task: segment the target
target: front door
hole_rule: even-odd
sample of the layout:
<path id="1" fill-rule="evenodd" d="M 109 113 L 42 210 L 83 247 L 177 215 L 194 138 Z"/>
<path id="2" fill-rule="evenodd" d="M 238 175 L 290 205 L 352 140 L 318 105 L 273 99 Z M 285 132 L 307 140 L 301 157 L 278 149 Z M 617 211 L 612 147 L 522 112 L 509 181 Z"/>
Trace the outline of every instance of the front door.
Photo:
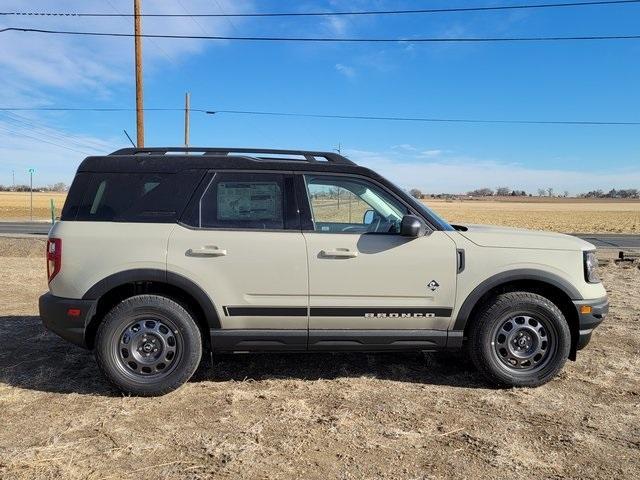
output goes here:
<path id="1" fill-rule="evenodd" d="M 169 238 L 167 265 L 168 270 L 184 276 L 195 282 L 208 294 L 215 306 L 222 328 L 212 333 L 214 350 L 306 349 L 308 321 L 308 279 L 305 241 L 299 228 L 298 214 L 293 191 L 293 176 L 289 174 L 249 172 L 212 172 L 195 196 L 185 221 L 189 225 L 178 225 Z"/>
<path id="2" fill-rule="evenodd" d="M 398 233 L 401 220 L 406 213 L 415 213 L 400 199 L 378 184 L 359 176 L 313 174 L 304 176 L 307 195 L 311 208 L 313 229 L 303 232 L 308 251 L 310 307 L 309 328 L 309 349 L 361 349 L 430 348 L 444 345 L 454 303 L 456 287 L 456 247 L 452 239 L 443 231 L 428 231 L 426 235 L 416 238 L 403 237 Z"/>

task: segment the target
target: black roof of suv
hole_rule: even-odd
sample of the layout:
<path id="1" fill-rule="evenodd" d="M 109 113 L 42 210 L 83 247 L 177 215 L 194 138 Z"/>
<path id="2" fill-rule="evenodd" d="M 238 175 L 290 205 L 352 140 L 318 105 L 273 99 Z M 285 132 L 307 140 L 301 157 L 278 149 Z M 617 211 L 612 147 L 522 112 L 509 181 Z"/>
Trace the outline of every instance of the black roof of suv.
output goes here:
<path id="1" fill-rule="evenodd" d="M 173 222 L 177 220 L 207 170 L 227 170 L 338 173 L 361 175 L 382 184 L 417 210 L 435 229 L 452 229 L 449 225 L 429 211 L 426 206 L 374 171 L 359 165 L 338 153 L 317 151 L 246 148 L 153 147 L 149 148 L 127 148 L 118 150 L 108 155 L 87 157 L 79 167 L 61 215 L 61 220 L 89 220 L 94 218 L 92 200 L 103 195 L 100 184 L 109 181 L 117 185 L 108 190 L 121 205 L 102 216 L 103 221 Z M 144 202 L 137 202 L 134 208 L 128 207 L 136 193 L 152 177 L 160 186 L 151 195 L 147 195 Z M 164 176 L 165 182 L 159 181 Z"/>
<path id="2" fill-rule="evenodd" d="M 159 172 L 173 173 L 189 169 L 217 168 L 215 169 L 289 170 L 360 173 L 380 178 L 375 172 L 360 166 L 343 156 L 333 152 L 271 149 L 241 148 L 211 148 L 155 147 L 153 148 L 127 148 L 118 150 L 106 156 L 93 156 L 86 158 L 78 168 L 78 172 Z"/>

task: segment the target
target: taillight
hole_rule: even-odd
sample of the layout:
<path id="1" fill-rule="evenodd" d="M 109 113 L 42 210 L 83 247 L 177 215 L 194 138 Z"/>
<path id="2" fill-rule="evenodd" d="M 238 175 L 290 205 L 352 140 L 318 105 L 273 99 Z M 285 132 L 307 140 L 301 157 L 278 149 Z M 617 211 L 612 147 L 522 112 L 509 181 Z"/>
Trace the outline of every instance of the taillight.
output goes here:
<path id="1" fill-rule="evenodd" d="M 50 282 L 59 272 L 61 268 L 62 251 L 62 240 L 58 238 L 49 238 L 47 244 L 46 254 L 47 264 L 47 268 L 48 282 Z"/>

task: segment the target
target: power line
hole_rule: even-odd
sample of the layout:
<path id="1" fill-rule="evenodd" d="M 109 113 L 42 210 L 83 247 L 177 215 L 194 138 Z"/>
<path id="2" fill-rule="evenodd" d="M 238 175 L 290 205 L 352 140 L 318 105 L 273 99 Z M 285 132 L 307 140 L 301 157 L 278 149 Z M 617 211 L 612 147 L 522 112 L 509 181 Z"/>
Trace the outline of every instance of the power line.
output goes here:
<path id="1" fill-rule="evenodd" d="M 620 40 L 630 40 L 640 39 L 640 35 L 601 35 L 579 36 L 553 36 L 531 37 L 469 37 L 449 38 L 427 37 L 385 38 L 347 38 L 325 37 L 272 37 L 236 36 L 183 35 L 155 34 L 143 34 L 138 37 L 149 38 L 211 40 L 266 42 L 310 42 L 349 43 L 449 43 L 532 42 L 573 41 Z M 136 35 L 129 33 L 54 30 L 12 27 L 0 29 L 0 33 L 11 31 L 50 34 L 85 36 L 120 37 L 133 37 Z"/>
<path id="2" fill-rule="evenodd" d="M 190 108 L 192 112 L 204 113 L 212 115 L 217 114 L 251 115 L 258 116 L 304 117 L 309 118 L 381 121 L 419 122 L 438 123 L 465 123 L 488 124 L 527 124 L 550 125 L 598 125 L 621 126 L 635 126 L 640 125 L 640 121 L 560 120 L 497 119 L 459 118 L 433 117 L 374 116 L 366 115 L 352 115 L 305 113 L 287 112 L 241 110 L 217 110 L 197 108 Z M 135 108 L 117 107 L 94 107 L 0 107 L 0 112 L 5 111 L 57 111 L 80 112 L 128 112 L 135 111 Z M 183 112 L 185 108 L 145 108 L 144 111 L 175 112 Z"/>
<path id="3" fill-rule="evenodd" d="M 302 117 L 315 118 L 365 120 L 376 121 L 424 122 L 433 123 L 471 123 L 494 124 L 527 124 L 550 125 L 599 125 L 624 126 L 640 125 L 640 121 L 636 122 L 610 121 L 580 121 L 540 120 L 516 120 L 482 119 L 448 118 L 419 117 L 377 116 L 353 115 L 313 114 L 282 112 L 254 111 L 229 110 L 218 110 L 214 111 L 206 111 L 207 114 L 232 114 L 245 115 L 268 116 Z"/>
<path id="4" fill-rule="evenodd" d="M 226 21 L 237 34 L 241 34 L 240 33 L 236 26 L 231 19 L 227 16 L 224 17 Z M 225 14 L 225 12 L 218 0 L 213 0 L 217 7 L 220 13 Z"/>
<path id="5" fill-rule="evenodd" d="M 109 5 L 114 12 L 116 12 L 116 16 L 122 19 L 123 22 L 128 26 L 135 28 L 135 22 L 133 18 L 135 16 L 131 14 L 124 15 L 126 14 L 120 14 L 119 10 L 114 6 L 111 0 L 106 0 Z M 172 63 L 176 66 L 178 65 L 175 59 L 171 56 L 160 46 L 158 42 L 151 40 L 150 43 L 155 46 L 157 50 L 161 53 Z M 132 19 L 131 24 L 125 20 L 125 17 Z"/>
<path id="6" fill-rule="evenodd" d="M 358 16 L 424 14 L 439 13 L 474 12 L 509 10 L 526 9 L 541 9 L 546 8 L 618 5 L 640 3 L 640 0 L 603 0 L 587 2 L 585 1 L 537 4 L 504 5 L 473 7 L 463 7 L 416 9 L 390 10 L 351 11 L 321 12 L 273 12 L 235 13 L 173 14 L 142 14 L 143 17 L 225 17 L 245 18 L 268 17 L 316 17 L 339 16 Z M 66 17 L 132 17 L 132 14 L 52 12 L 0 12 L 0 15 L 9 16 L 31 16 Z"/>
<path id="7" fill-rule="evenodd" d="M 42 124 L 38 125 L 35 120 L 19 115 L 14 112 L 5 111 L 0 113 L 6 117 L 3 121 L 9 122 L 12 127 L 23 129 L 31 129 L 30 133 L 40 135 L 55 141 L 62 141 L 79 148 L 84 149 L 105 150 L 105 146 L 89 140 L 78 137 L 62 132 L 56 131 L 47 126 Z"/>
<path id="8" fill-rule="evenodd" d="M 76 136 L 72 135 L 65 131 L 60 130 L 56 130 L 51 126 L 27 116 L 20 115 L 14 112 L 5 111 L 0 113 L 22 124 L 27 127 L 46 133 L 48 135 L 58 137 L 58 139 L 75 143 L 82 148 L 87 148 L 101 150 L 105 150 L 105 144 L 89 138 Z"/>
<path id="9" fill-rule="evenodd" d="M 26 134 L 22 132 L 18 132 L 10 130 L 1 126 L 0 125 L 0 130 L 4 131 L 13 135 L 21 136 L 35 140 L 39 142 L 45 143 L 56 146 L 85 155 L 91 155 L 90 153 L 65 146 L 58 143 L 53 142 L 40 138 Z"/>
<path id="10" fill-rule="evenodd" d="M 182 9 L 185 13 L 186 16 L 199 28 L 205 35 L 209 35 L 210 34 L 202 25 L 198 20 L 188 13 L 187 9 L 184 6 L 180 0 L 176 0 Z"/>

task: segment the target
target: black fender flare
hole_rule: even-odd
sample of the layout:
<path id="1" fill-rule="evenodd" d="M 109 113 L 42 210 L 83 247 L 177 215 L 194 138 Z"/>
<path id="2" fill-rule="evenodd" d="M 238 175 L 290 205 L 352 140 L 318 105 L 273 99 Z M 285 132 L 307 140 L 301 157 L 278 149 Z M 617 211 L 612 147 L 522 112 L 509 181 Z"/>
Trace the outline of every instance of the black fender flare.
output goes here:
<path id="1" fill-rule="evenodd" d="M 557 288 L 564 292 L 571 300 L 582 300 L 583 298 L 579 292 L 570 282 L 555 274 L 543 270 L 531 269 L 516 269 L 499 273 L 488 278 L 479 284 L 467 297 L 464 301 L 458 313 L 452 330 L 462 332 L 465 328 L 470 315 L 473 309 L 481 298 L 492 289 L 501 285 L 516 281 L 531 280 L 547 284 Z"/>
<path id="2" fill-rule="evenodd" d="M 119 286 L 135 282 L 157 282 L 164 283 L 182 290 L 192 297 L 198 303 L 204 314 L 208 325 L 210 329 L 221 329 L 221 324 L 214 303 L 206 292 L 197 284 L 191 280 L 179 274 L 169 271 L 159 269 L 145 268 L 143 269 L 134 269 L 122 271 L 108 276 L 104 278 L 91 287 L 83 296 L 83 300 L 98 300 L 106 293 Z"/>

